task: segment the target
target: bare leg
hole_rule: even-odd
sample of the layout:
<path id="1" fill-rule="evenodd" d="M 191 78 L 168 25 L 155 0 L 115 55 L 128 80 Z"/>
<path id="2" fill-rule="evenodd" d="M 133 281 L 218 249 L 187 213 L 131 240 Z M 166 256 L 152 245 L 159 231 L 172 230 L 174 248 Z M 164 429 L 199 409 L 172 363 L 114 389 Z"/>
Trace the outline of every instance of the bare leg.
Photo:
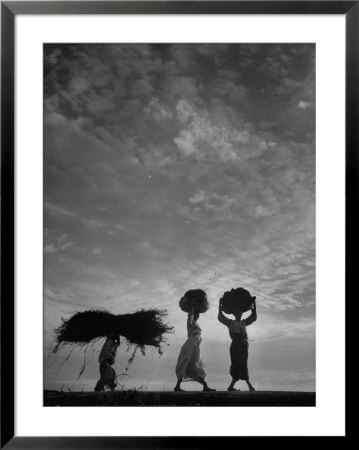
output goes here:
<path id="1" fill-rule="evenodd" d="M 249 390 L 250 391 L 255 391 L 255 389 L 251 383 L 250 382 L 248 378 L 247 380 L 245 380 L 248 386 Z"/>
<path id="2" fill-rule="evenodd" d="M 177 382 L 176 387 L 175 385 L 174 391 L 178 391 L 183 392 L 183 391 L 180 386 L 182 381 L 182 377 L 181 379 L 178 379 Z"/>
<path id="3" fill-rule="evenodd" d="M 94 389 L 95 392 L 99 392 L 104 391 L 104 387 L 103 383 L 99 380 L 96 385 Z"/>
<path id="4" fill-rule="evenodd" d="M 100 373 L 100 379 L 98 380 L 94 389 L 95 392 L 100 392 L 104 391 L 105 386 L 104 381 L 104 365 L 102 364 L 101 363 L 99 367 Z"/>
<path id="5" fill-rule="evenodd" d="M 235 389 L 234 386 L 237 380 L 233 379 L 232 380 L 227 390 L 230 391 L 239 391 L 239 389 Z"/>
<path id="6" fill-rule="evenodd" d="M 112 379 L 109 383 L 108 385 L 110 388 L 112 392 L 116 390 L 115 389 L 117 385 L 116 380 L 115 382 L 116 378 L 116 373 L 113 367 L 111 367 L 112 371 L 111 370 L 112 374 Z"/>
<path id="7" fill-rule="evenodd" d="M 216 389 L 209 388 L 209 387 L 206 382 L 203 378 L 201 378 L 197 381 L 202 384 L 203 387 L 203 391 L 208 391 L 206 392 L 212 391 L 216 391 Z"/>

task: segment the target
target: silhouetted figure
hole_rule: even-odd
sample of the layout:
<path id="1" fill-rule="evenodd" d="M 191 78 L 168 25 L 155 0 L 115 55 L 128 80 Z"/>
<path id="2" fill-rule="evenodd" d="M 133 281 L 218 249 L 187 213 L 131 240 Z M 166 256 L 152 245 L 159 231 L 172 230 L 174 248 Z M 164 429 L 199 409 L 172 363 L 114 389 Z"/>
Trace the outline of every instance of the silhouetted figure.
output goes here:
<path id="1" fill-rule="evenodd" d="M 115 370 L 112 366 L 114 366 L 117 349 L 120 343 L 120 337 L 114 333 L 110 333 L 107 337 L 99 356 L 99 367 L 101 376 L 94 389 L 96 392 L 103 391 L 107 385 L 113 392 L 117 384 L 116 383 L 116 374 Z"/>
<path id="2" fill-rule="evenodd" d="M 188 337 L 181 349 L 176 366 L 177 383 L 173 391 L 182 391 L 180 386 L 183 379 L 188 379 L 199 382 L 203 387 L 203 391 L 216 391 L 213 389 L 209 388 L 205 380 L 206 374 L 203 361 L 202 361 L 200 353 L 201 333 L 201 329 L 197 323 L 200 313 L 192 309 L 190 313 L 188 313 L 187 324 Z"/>
<path id="3" fill-rule="evenodd" d="M 255 390 L 249 380 L 248 367 L 248 340 L 246 327 L 256 321 L 257 318 L 256 305 L 255 301 L 256 297 L 253 297 L 253 304 L 251 314 L 246 319 L 242 320 L 242 312 L 234 312 L 235 320 L 228 319 L 223 313 L 221 300 L 219 306 L 218 319 L 220 322 L 228 327 L 230 336 L 232 340 L 230 351 L 231 362 L 230 373 L 232 380 L 228 388 L 228 391 L 237 391 L 234 387 L 235 383 L 239 380 L 245 380 L 250 391 L 254 391 Z"/>

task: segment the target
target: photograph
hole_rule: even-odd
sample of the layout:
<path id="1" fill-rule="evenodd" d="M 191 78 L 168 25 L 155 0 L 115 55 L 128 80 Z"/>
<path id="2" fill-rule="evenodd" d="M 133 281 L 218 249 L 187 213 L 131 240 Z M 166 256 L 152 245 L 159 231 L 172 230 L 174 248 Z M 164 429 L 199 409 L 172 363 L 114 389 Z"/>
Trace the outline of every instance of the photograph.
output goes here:
<path id="1" fill-rule="evenodd" d="M 43 406 L 157 406 L 316 407 L 316 43 L 69 43 L 43 43 Z"/>

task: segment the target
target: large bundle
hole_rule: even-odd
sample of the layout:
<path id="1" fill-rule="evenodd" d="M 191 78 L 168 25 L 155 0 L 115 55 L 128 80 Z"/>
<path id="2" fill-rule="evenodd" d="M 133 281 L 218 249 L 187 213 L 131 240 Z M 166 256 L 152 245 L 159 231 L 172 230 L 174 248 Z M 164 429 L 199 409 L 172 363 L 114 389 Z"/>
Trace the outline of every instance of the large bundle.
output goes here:
<path id="1" fill-rule="evenodd" d="M 239 312 L 243 313 L 250 310 L 256 297 L 252 297 L 248 291 L 241 287 L 240 288 L 234 289 L 230 291 L 226 291 L 223 296 L 220 300 L 224 312 L 228 314 L 233 314 Z"/>
<path id="2" fill-rule="evenodd" d="M 62 325 L 55 330 L 56 339 L 55 354 L 60 344 L 71 344 L 81 346 L 88 344 L 112 333 L 119 335 L 127 339 L 128 343 L 136 345 L 142 349 L 146 346 L 151 346 L 159 348 L 165 340 L 165 334 L 171 331 L 172 327 L 162 321 L 166 315 L 166 311 L 154 309 L 148 310 L 141 310 L 131 314 L 116 315 L 112 314 L 106 310 L 93 309 L 82 312 L 77 312 L 68 319 L 62 318 Z"/>
<path id="3" fill-rule="evenodd" d="M 209 308 L 209 304 L 206 293 L 200 289 L 193 290 L 187 291 L 184 295 L 180 300 L 179 305 L 182 310 L 183 311 L 188 313 L 192 311 L 192 309 L 197 312 L 202 313 L 206 312 Z"/>

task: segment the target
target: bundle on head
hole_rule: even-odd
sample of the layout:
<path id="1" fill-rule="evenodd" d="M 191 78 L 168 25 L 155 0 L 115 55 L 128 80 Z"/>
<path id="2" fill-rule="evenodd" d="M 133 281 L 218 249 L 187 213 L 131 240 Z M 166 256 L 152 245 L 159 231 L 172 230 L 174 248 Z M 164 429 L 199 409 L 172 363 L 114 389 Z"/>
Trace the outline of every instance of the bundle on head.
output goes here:
<path id="1" fill-rule="evenodd" d="M 249 311 L 252 307 L 255 297 L 252 297 L 248 291 L 241 287 L 240 288 L 234 289 L 230 291 L 226 291 L 223 296 L 220 300 L 224 313 L 231 314 Z"/>
<path id="2" fill-rule="evenodd" d="M 106 310 L 94 309 L 81 312 L 77 312 L 68 319 L 62 318 L 62 325 L 55 330 L 56 339 L 55 354 L 60 344 L 71 344 L 81 346 L 88 344 L 112 333 L 126 338 L 129 343 L 139 346 L 142 350 L 145 346 L 152 346 L 160 349 L 161 344 L 165 342 L 165 334 L 172 331 L 172 327 L 163 322 L 163 318 L 167 315 L 166 311 L 154 309 L 148 310 L 141 310 L 131 314 L 116 315 L 112 314 Z"/>
<path id="3" fill-rule="evenodd" d="M 183 311 L 188 313 L 192 311 L 192 309 L 197 312 L 202 313 L 206 312 L 209 308 L 209 304 L 206 293 L 200 289 L 193 290 L 187 291 L 181 299 L 179 305 L 182 310 Z"/>

